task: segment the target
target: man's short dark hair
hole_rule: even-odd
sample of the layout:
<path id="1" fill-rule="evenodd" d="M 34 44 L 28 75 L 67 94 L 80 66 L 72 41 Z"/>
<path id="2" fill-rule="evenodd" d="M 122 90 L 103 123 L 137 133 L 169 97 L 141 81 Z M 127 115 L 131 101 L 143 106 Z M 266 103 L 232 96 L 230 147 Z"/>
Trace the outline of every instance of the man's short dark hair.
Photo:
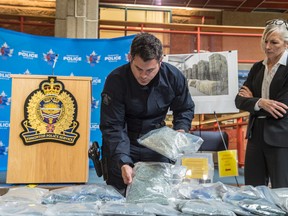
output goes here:
<path id="1" fill-rule="evenodd" d="M 163 53 L 162 43 L 161 42 L 158 38 L 153 35 L 149 33 L 140 33 L 135 36 L 135 37 L 132 42 L 131 49 L 130 47 L 130 52 L 132 59 L 132 61 L 137 54 L 145 62 L 149 60 L 155 59 L 158 61 L 160 61 L 162 57 Z"/>

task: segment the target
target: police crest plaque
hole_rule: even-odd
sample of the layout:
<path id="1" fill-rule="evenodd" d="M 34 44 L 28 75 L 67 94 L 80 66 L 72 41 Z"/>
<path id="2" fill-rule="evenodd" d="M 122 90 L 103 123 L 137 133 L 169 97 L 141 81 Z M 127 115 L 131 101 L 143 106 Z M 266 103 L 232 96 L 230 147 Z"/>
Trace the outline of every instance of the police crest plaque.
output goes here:
<path id="1" fill-rule="evenodd" d="M 21 124 L 24 130 L 20 135 L 25 145 L 30 145 L 45 142 L 49 142 L 51 141 L 69 145 L 75 145 L 80 135 L 76 131 L 79 125 L 77 118 L 77 102 L 73 95 L 69 91 L 65 90 L 64 84 L 55 77 L 48 77 L 48 80 L 44 80 L 39 84 L 39 88 L 31 92 L 25 101 L 24 110 L 24 119 Z"/>

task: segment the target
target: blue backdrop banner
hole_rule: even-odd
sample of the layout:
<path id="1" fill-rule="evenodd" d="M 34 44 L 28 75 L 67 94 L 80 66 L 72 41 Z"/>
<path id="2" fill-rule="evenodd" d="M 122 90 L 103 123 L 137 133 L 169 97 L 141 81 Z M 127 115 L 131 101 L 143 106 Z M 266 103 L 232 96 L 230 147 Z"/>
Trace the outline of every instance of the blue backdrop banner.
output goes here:
<path id="1" fill-rule="evenodd" d="M 99 105 L 101 92 L 104 85 L 105 79 L 110 72 L 115 68 L 128 62 L 127 55 L 129 53 L 130 45 L 135 35 L 130 36 L 110 39 L 74 39 L 38 36 L 21 33 L 3 29 L 0 28 L 0 170 L 7 170 L 7 161 L 9 149 L 10 105 L 14 101 L 11 97 L 11 74 L 49 75 L 62 76 L 79 76 L 92 77 L 92 96 L 91 115 L 90 142 L 97 141 L 101 144 L 101 133 L 99 129 L 100 113 Z"/>

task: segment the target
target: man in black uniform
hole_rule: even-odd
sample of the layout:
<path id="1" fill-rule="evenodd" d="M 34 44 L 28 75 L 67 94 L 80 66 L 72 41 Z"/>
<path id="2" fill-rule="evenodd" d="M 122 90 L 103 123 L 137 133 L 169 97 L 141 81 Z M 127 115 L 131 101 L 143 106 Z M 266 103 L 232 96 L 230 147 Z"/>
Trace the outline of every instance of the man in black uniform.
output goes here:
<path id="1" fill-rule="evenodd" d="M 150 33 L 139 33 L 134 39 L 130 48 L 129 63 L 119 67 L 111 72 L 107 78 L 105 84 L 102 94 L 100 127 L 102 134 L 102 160 L 104 168 L 107 170 L 106 183 L 115 187 L 120 191 L 124 192 L 127 185 L 132 182 L 132 169 L 135 163 L 140 161 L 167 162 L 171 162 L 169 159 L 139 144 L 136 140 L 147 132 L 165 125 L 164 121 L 169 108 L 173 113 L 173 129 L 185 132 L 189 131 L 194 114 L 194 103 L 191 98 L 187 85 L 187 81 L 183 74 L 175 67 L 162 61 L 163 55 L 162 42 Z"/>

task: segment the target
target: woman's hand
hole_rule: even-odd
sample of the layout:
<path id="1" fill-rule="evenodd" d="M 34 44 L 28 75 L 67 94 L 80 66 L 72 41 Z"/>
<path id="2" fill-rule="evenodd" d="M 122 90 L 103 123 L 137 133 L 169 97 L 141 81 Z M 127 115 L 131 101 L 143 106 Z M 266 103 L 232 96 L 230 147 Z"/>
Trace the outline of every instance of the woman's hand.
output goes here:
<path id="1" fill-rule="evenodd" d="M 253 96 L 253 95 L 250 89 L 246 86 L 242 86 L 238 94 L 240 96 L 248 98 L 252 98 Z"/>
<path id="2" fill-rule="evenodd" d="M 258 106 L 268 112 L 276 119 L 283 117 L 283 116 L 288 108 L 288 107 L 286 104 L 273 100 L 261 98 L 258 103 Z M 252 92 L 250 90 L 247 86 L 242 86 L 238 94 L 240 96 L 248 98 L 252 98 L 253 96 Z"/>
<path id="3" fill-rule="evenodd" d="M 269 99 L 265 99 L 261 98 L 258 103 L 258 106 L 263 109 L 270 113 L 275 119 L 278 119 L 279 117 L 283 117 L 283 114 L 285 114 L 288 107 L 286 104 L 273 100 Z"/>

